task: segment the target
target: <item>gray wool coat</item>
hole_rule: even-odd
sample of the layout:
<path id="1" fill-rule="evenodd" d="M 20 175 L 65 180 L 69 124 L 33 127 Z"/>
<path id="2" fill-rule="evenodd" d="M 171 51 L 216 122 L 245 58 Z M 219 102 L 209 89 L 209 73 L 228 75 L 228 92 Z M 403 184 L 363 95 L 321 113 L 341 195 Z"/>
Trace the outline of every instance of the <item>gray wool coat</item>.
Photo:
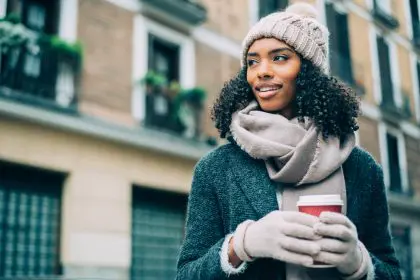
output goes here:
<path id="1" fill-rule="evenodd" d="M 235 231 L 237 225 L 248 219 L 258 220 L 270 212 L 279 209 L 276 197 L 276 184 L 269 179 L 263 160 L 255 160 L 233 143 L 229 143 L 214 150 L 201 159 L 196 166 L 188 206 L 185 238 L 179 255 L 177 275 L 177 280 L 244 279 L 254 280 L 261 279 L 284 279 L 285 267 L 283 262 L 270 259 L 258 259 L 250 264 L 243 274 L 227 276 L 222 269 L 220 262 L 220 250 L 226 235 Z M 389 222 L 388 209 L 382 171 L 380 167 L 366 151 L 356 147 L 343 165 L 346 184 L 347 198 L 347 215 L 357 228 L 359 240 L 363 242 L 370 253 L 375 267 L 375 279 L 384 280 L 401 279 L 398 262 L 392 245 L 388 222 Z M 311 269 L 309 273 L 313 279 L 317 279 L 316 274 L 318 269 Z M 340 279 L 336 271 L 331 269 L 331 279 Z"/>

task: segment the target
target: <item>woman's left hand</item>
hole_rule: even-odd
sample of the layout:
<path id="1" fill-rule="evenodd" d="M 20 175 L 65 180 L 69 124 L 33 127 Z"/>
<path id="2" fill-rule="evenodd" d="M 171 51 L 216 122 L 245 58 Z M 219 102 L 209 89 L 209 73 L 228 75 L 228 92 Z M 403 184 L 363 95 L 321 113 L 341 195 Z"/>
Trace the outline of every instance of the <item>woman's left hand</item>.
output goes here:
<path id="1" fill-rule="evenodd" d="M 344 215 L 338 213 L 328 212 L 324 212 L 319 216 L 321 223 L 314 225 L 315 233 L 323 237 L 323 238 L 316 242 L 321 245 L 321 252 L 313 260 L 325 263 L 335 265 L 339 272 L 345 275 L 351 275 L 360 269 L 363 260 L 363 256 L 358 244 L 358 236 L 356 226 Z"/>

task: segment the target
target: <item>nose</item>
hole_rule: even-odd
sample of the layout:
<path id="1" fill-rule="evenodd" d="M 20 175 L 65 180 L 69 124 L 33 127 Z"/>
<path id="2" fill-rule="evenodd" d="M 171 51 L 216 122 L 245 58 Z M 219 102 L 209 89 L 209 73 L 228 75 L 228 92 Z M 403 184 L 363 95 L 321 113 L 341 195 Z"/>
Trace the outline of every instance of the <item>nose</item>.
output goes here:
<path id="1" fill-rule="evenodd" d="M 270 63 L 266 62 L 267 61 L 262 61 L 259 66 L 257 74 L 259 79 L 265 80 L 269 80 L 269 79 L 273 78 L 273 72 Z"/>

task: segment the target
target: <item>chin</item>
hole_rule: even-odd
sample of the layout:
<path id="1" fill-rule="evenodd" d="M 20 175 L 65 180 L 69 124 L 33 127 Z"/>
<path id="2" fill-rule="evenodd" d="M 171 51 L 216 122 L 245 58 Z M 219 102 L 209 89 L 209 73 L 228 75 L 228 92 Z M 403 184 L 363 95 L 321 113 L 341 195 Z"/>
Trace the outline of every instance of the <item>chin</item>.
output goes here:
<path id="1" fill-rule="evenodd" d="M 279 104 L 272 104 L 271 102 L 267 102 L 261 101 L 259 103 L 262 110 L 266 112 L 277 112 L 281 111 L 284 107 Z"/>

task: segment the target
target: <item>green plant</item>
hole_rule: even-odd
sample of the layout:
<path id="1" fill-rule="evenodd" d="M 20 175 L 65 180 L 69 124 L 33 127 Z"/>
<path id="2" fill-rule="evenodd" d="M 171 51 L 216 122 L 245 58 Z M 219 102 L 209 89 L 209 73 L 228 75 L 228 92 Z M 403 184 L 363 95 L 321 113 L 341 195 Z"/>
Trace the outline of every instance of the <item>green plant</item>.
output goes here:
<path id="1" fill-rule="evenodd" d="M 140 81 L 143 84 L 147 86 L 158 87 L 162 87 L 166 85 L 167 83 L 167 82 L 166 78 L 162 75 L 158 74 L 153 71 L 148 71 L 145 75 Z"/>
<path id="2" fill-rule="evenodd" d="M 19 14 L 17 13 L 12 13 L 14 12 L 10 13 L 4 17 L 0 19 L 0 22 L 4 21 L 9 22 L 14 24 L 18 24 L 21 23 L 21 18 Z"/>
<path id="3" fill-rule="evenodd" d="M 191 103 L 197 106 L 202 106 L 207 96 L 206 90 L 204 88 L 200 87 L 194 87 L 194 88 L 182 90 L 179 95 L 181 100 L 182 101 Z"/>

